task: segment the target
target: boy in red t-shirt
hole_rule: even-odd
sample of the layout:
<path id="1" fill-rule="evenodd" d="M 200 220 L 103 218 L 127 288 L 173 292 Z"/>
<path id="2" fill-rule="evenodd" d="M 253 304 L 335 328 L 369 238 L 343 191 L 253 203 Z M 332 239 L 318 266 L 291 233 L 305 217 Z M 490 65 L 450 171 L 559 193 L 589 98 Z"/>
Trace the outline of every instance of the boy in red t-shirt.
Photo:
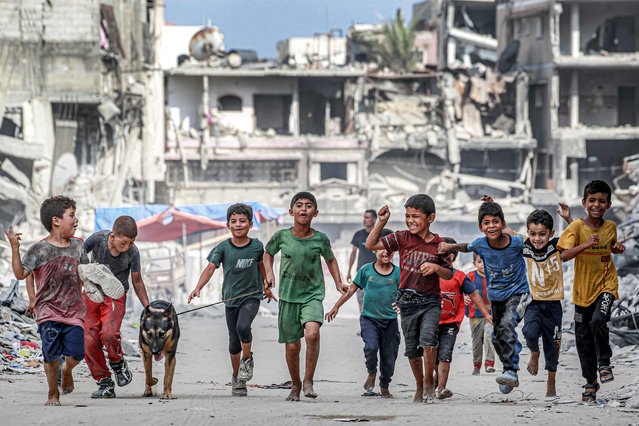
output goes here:
<path id="1" fill-rule="evenodd" d="M 438 344 L 436 378 L 437 385 L 436 396 L 439 400 L 451 397 L 453 393 L 446 387 L 450 369 L 450 365 L 457 334 L 465 313 L 464 295 L 468 295 L 471 300 L 487 320 L 491 322 L 492 318 L 478 291 L 473 284 L 462 271 L 453 270 L 453 277 L 449 280 L 440 278 L 441 302 L 441 311 L 438 332 Z M 447 256 L 452 265 L 459 252 L 451 251 Z M 457 243 L 454 239 L 447 237 L 442 237 L 444 242 L 452 244 Z"/>
<path id="2" fill-rule="evenodd" d="M 399 308 L 401 316 L 401 325 L 404 336 L 406 352 L 416 383 L 414 402 L 433 401 L 436 395 L 433 379 L 437 349 L 437 331 L 441 305 L 439 283 L 439 278 L 451 279 L 453 274 L 447 255 L 438 253 L 438 244 L 443 241 L 437 234 L 430 232 L 430 226 L 436 218 L 434 201 L 427 194 L 417 194 L 409 198 L 405 205 L 405 222 L 408 229 L 395 232 L 380 238 L 380 234 L 390 218 L 390 212 L 387 205 L 378 211 L 378 221 L 368 236 L 365 247 L 369 250 L 386 250 L 389 254 L 398 250 L 400 259 L 400 284 L 398 290 L 396 303 Z"/>

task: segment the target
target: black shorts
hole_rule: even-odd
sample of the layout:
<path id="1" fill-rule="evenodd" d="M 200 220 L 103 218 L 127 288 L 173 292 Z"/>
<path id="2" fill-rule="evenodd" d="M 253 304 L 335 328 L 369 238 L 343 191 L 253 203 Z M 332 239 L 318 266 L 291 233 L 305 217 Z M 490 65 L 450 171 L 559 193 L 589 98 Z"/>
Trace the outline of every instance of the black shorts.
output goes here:
<path id="1" fill-rule="evenodd" d="M 452 356 L 459 328 L 456 324 L 453 323 L 449 324 L 440 324 L 438 328 L 438 341 L 439 341 L 437 357 L 437 361 L 450 362 L 452 361 Z"/>
<path id="2" fill-rule="evenodd" d="M 406 349 L 405 354 L 408 358 L 416 358 L 423 356 L 423 348 L 428 347 L 437 347 L 437 332 L 440 315 L 441 305 L 438 300 L 433 300 L 432 302 L 420 305 L 400 308 L 401 325 L 404 336 Z"/>

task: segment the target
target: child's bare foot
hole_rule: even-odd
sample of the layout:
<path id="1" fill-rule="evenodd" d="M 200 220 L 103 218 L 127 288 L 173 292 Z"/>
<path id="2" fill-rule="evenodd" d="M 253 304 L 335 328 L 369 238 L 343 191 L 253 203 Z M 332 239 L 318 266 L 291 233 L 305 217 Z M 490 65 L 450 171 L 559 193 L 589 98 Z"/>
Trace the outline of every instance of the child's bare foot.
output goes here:
<path id="1" fill-rule="evenodd" d="M 376 376 L 376 372 L 373 372 L 369 373 L 367 378 L 363 386 L 366 391 L 372 391 L 374 387 L 375 383 Z"/>
<path id="2" fill-rule="evenodd" d="M 424 389 L 423 398 L 425 400 L 431 400 L 435 399 L 436 394 L 436 390 L 434 385 L 427 384 L 429 385 L 425 385 Z"/>
<path id="3" fill-rule="evenodd" d="M 480 370 L 481 372 L 480 368 L 475 367 L 473 370 L 472 375 L 480 375 Z"/>
<path id="4" fill-rule="evenodd" d="M 74 382 L 72 374 L 72 369 L 67 367 L 69 363 L 65 362 L 61 369 L 61 374 L 62 378 L 61 385 L 62 394 L 64 395 L 72 393 L 74 389 Z"/>
<path id="5" fill-rule="evenodd" d="M 537 375 L 538 371 L 538 367 L 540 352 L 538 351 L 536 352 L 531 352 L 531 355 L 528 363 L 527 370 L 530 374 L 534 376 Z"/>
<path id="6" fill-rule="evenodd" d="M 415 403 L 419 403 L 423 402 L 423 388 L 422 386 L 418 386 L 416 390 L 415 395 L 413 401 Z"/>
<path id="7" fill-rule="evenodd" d="M 555 397 L 557 396 L 556 391 L 555 380 L 556 376 L 556 372 L 550 372 L 549 370 L 548 374 L 547 385 L 546 397 Z"/>
<path id="8" fill-rule="evenodd" d="M 380 387 L 381 397 L 386 399 L 389 398 L 393 398 L 393 395 L 390 393 L 388 388 Z"/>
<path id="9" fill-rule="evenodd" d="M 46 403 L 45 402 L 45 406 L 61 406 L 59 398 L 60 395 L 58 391 L 54 392 L 50 392 L 48 395 L 48 399 Z"/>
<path id="10" fill-rule="evenodd" d="M 286 401 L 300 401 L 301 384 L 299 383 L 297 384 L 292 384 L 291 387 L 291 391 L 286 399 Z"/>
<path id="11" fill-rule="evenodd" d="M 304 396 L 308 398 L 317 398 L 318 395 L 314 392 L 313 385 L 313 381 L 308 380 L 304 380 L 303 386 Z"/>

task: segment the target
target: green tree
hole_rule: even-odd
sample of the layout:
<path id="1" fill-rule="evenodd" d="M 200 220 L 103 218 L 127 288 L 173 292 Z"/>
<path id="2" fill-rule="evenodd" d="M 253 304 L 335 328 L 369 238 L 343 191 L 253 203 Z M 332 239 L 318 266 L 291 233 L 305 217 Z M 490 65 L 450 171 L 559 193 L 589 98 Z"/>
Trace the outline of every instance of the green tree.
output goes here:
<path id="1" fill-rule="evenodd" d="M 414 44 L 416 33 L 416 21 L 413 19 L 405 25 L 402 9 L 398 9 L 395 18 L 391 21 L 385 24 L 383 33 L 384 35 L 383 40 L 377 42 L 376 51 L 381 61 L 381 65 L 397 72 L 409 72 L 414 70 L 416 62 L 416 52 Z"/>

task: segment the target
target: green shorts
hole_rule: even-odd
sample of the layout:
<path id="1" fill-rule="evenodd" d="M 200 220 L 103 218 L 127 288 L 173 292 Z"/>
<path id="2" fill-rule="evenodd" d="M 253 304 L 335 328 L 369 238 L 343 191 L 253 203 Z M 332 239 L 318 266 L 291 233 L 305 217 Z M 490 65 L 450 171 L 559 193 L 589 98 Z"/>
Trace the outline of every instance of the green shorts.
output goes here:
<path id="1" fill-rule="evenodd" d="M 304 335 L 304 325 L 308 322 L 316 322 L 322 325 L 323 321 L 324 311 L 322 302 L 318 300 L 313 300 L 303 303 L 288 302 L 281 300 L 279 302 L 278 329 L 279 331 L 279 343 L 294 343 L 300 340 Z"/>

